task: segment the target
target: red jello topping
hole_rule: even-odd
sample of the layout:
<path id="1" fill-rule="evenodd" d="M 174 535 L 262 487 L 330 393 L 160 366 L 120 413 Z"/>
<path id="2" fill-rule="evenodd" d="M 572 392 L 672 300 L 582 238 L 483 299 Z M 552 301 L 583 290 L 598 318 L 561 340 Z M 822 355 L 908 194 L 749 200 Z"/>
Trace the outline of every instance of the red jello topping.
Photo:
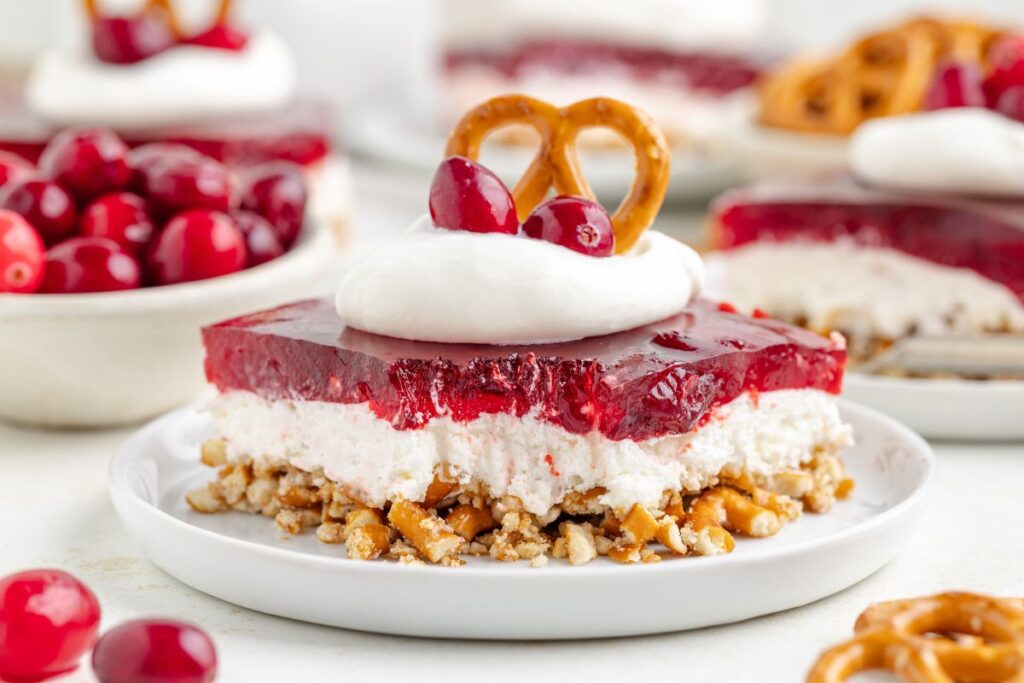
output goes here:
<path id="1" fill-rule="evenodd" d="M 925 195 L 898 195 L 859 188 L 851 179 L 826 179 L 815 185 L 809 180 L 796 192 L 764 192 L 740 190 L 722 196 L 715 204 L 717 249 L 730 249 L 757 241 L 800 241 L 823 242 L 846 241 L 866 247 L 891 249 L 944 266 L 966 268 L 1007 287 L 1024 301 L 1024 204 L 994 200 L 963 200 Z"/>
<path id="2" fill-rule="evenodd" d="M 271 400 L 311 400 L 350 404 L 367 402 L 375 414 L 397 429 L 415 429 L 442 415 L 464 422 L 492 413 L 533 414 L 576 434 L 597 430 L 608 438 L 638 440 L 690 431 L 715 408 L 747 392 L 810 388 L 839 393 L 846 357 L 846 350 L 815 334 L 774 321 L 721 312 L 714 304 L 698 300 L 675 318 L 625 332 L 575 342 L 524 347 L 422 343 L 379 336 L 345 327 L 329 301 L 305 301 L 232 320 L 203 329 L 207 377 L 220 391 L 247 390 Z"/>

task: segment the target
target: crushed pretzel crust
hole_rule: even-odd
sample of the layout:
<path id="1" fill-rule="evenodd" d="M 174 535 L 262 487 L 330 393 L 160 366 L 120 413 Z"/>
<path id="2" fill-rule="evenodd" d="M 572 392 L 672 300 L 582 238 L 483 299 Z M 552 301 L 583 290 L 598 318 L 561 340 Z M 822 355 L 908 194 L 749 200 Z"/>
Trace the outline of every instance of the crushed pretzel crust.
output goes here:
<path id="1" fill-rule="evenodd" d="M 516 497 L 491 497 L 483 485 L 461 484 L 451 471 L 438 472 L 421 502 L 398 498 L 379 509 L 371 508 L 321 473 L 308 473 L 288 464 L 248 459 L 227 462 L 225 443 L 214 438 L 202 445 L 201 462 L 219 470 L 215 481 L 186 495 L 187 502 L 198 513 L 214 513 L 233 510 L 270 516 L 281 531 L 294 535 L 311 528 L 324 544 L 344 544 L 349 559 L 384 559 L 403 564 L 436 564 L 459 567 L 467 556 L 489 557 L 502 562 L 525 561 L 532 567 L 544 567 L 550 558 L 580 566 L 602 556 L 621 563 L 650 563 L 677 556 L 724 554 L 735 549 L 735 535 L 761 538 L 773 535 L 804 512 L 826 513 L 854 487 L 836 454 L 820 452 L 798 470 L 786 471 L 767 477 L 723 470 L 713 485 L 701 491 L 666 491 L 655 508 L 637 504 L 627 510 L 612 509 L 601 503 L 602 488 L 568 494 L 560 504 L 541 517 L 526 511 Z"/>

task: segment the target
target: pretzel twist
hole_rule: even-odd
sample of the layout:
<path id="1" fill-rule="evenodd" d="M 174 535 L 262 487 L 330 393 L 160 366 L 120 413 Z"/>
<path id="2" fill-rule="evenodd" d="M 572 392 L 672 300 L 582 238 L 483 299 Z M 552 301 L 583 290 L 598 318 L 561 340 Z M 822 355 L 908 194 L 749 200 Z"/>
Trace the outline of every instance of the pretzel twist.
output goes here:
<path id="1" fill-rule="evenodd" d="M 523 220 L 546 198 L 552 186 L 558 194 L 581 196 L 594 201 L 594 194 L 583 174 L 576 152 L 576 139 L 582 129 L 603 126 L 616 131 L 633 146 L 636 158 L 636 173 L 628 193 L 611 217 L 616 239 L 615 253 L 624 253 L 630 249 L 654 220 L 662 204 L 669 180 L 670 152 L 665 138 L 649 117 L 631 106 L 613 99 L 597 98 L 581 101 L 564 108 L 524 95 L 513 94 L 496 97 L 470 110 L 455 127 L 448 138 L 446 154 L 478 159 L 480 146 L 487 137 L 498 129 L 515 124 L 523 124 L 534 128 L 540 136 L 540 146 L 537 154 L 512 191 L 519 219 Z"/>
<path id="2" fill-rule="evenodd" d="M 807 676 L 807 683 L 840 683 L 856 673 L 867 670 L 886 670 L 914 683 L 952 683 L 956 681 L 1024 683 L 1024 600 L 1002 599 L 970 593 L 953 592 L 922 598 L 881 603 L 869 607 L 857 620 L 853 639 L 825 651 Z"/>
<path id="3" fill-rule="evenodd" d="M 1000 31 L 976 23 L 922 18 L 860 39 L 838 56 L 819 60 L 799 60 L 786 65 L 762 82 L 760 121 L 766 125 L 808 132 L 848 134 L 864 121 L 875 117 L 901 114 L 919 110 L 941 59 L 952 57 L 960 61 L 985 66 L 991 44 L 1004 34 Z"/>
<path id="4" fill-rule="evenodd" d="M 172 0 L 146 0 L 139 13 L 144 14 L 153 10 L 159 10 L 165 19 L 167 25 L 173 35 L 179 39 L 186 38 L 187 34 L 179 19 Z M 218 9 L 213 19 L 212 25 L 226 24 L 232 10 L 232 0 L 220 0 Z M 100 6 L 100 0 L 83 0 L 85 10 L 91 21 L 95 21 L 102 17 Z"/>

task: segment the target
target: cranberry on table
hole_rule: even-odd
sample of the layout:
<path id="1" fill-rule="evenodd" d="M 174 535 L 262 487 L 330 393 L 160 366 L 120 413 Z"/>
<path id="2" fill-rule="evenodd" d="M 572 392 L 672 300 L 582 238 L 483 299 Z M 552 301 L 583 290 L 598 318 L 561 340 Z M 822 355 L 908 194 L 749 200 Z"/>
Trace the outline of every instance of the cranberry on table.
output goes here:
<path id="1" fill-rule="evenodd" d="M 217 161 L 202 155 L 187 156 L 181 153 L 161 158 L 154 158 L 136 167 L 140 174 L 142 193 L 150 199 L 158 210 L 170 213 L 197 208 L 227 211 L 234 205 L 235 196 L 233 179 L 228 169 Z"/>
<path id="2" fill-rule="evenodd" d="M 277 231 L 265 218 L 251 211 L 237 210 L 230 214 L 236 225 L 245 237 L 247 252 L 247 268 L 273 260 L 282 255 L 285 251 L 279 239 Z"/>
<path id="3" fill-rule="evenodd" d="M 133 174 L 127 158 L 128 148 L 117 135 L 107 129 L 68 129 L 56 135 L 43 150 L 39 162 L 40 169 L 82 202 L 105 193 L 125 188 L 130 182 Z"/>
<path id="4" fill-rule="evenodd" d="M 217 664 L 216 650 L 210 636 L 194 625 L 171 620 L 137 620 L 120 625 L 107 632 L 97 644 L 92 656 L 93 669 L 100 683 L 208 683 L 215 679 Z"/>
<path id="5" fill-rule="evenodd" d="M 42 284 L 45 261 L 45 247 L 39 234 L 19 215 L 8 210 L 0 209 L 0 293 L 14 293 L 25 294 L 37 291 Z"/>
<path id="6" fill-rule="evenodd" d="M 156 231 L 156 226 L 149 213 L 146 201 L 138 195 L 128 192 L 119 192 L 102 196 L 91 203 L 84 209 L 80 222 L 80 233 L 86 236 L 103 237 L 113 240 L 126 251 L 138 255 L 152 239 Z"/>
<path id="7" fill-rule="evenodd" d="M 82 656 L 91 649 L 96 641 L 100 619 L 100 607 L 94 594 L 73 576 L 59 570 L 40 569 L 20 572 L 0 579 L 0 679 L 15 681 L 37 681 L 73 670 Z"/>
<path id="8" fill-rule="evenodd" d="M 74 237 L 53 247 L 47 252 L 45 270 L 41 292 L 51 294 L 93 293 L 134 289 L 141 286 L 141 268 L 136 258 L 126 252 L 113 240 L 101 237 Z"/>
<path id="9" fill-rule="evenodd" d="M 188 37 L 184 42 L 191 45 L 234 51 L 241 51 L 248 45 L 248 35 L 235 27 L 223 23 L 219 23 L 198 34 Z"/>
<path id="10" fill-rule="evenodd" d="M 0 206 L 20 214 L 38 231 L 47 244 L 52 244 L 74 232 L 77 224 L 77 213 L 73 199 L 59 184 L 35 173 L 14 179 L 0 192 Z"/>
<path id="11" fill-rule="evenodd" d="M 0 150 L 0 188 L 3 188 L 9 182 L 32 173 L 34 168 L 27 160 L 15 154 Z"/>
<path id="12" fill-rule="evenodd" d="M 562 195 L 538 206 L 523 223 L 523 232 L 529 237 L 555 243 L 586 255 L 598 257 L 605 257 L 613 255 L 615 240 L 611 220 L 607 212 L 599 203 L 580 197 Z"/>
<path id="13" fill-rule="evenodd" d="M 179 214 L 170 220 L 155 241 L 149 253 L 149 272 L 157 284 L 166 285 L 205 279 L 233 273 L 245 267 L 247 256 L 245 238 L 232 219 L 224 213 L 202 209 L 193 209 Z"/>
<path id="14" fill-rule="evenodd" d="M 100 61 L 116 64 L 129 64 L 136 63 L 153 56 L 175 45 L 177 41 L 166 21 L 158 13 L 147 12 L 140 16 L 134 17 L 101 17 L 92 22 L 92 45 L 94 53 Z"/>
<path id="15" fill-rule="evenodd" d="M 982 85 L 983 77 L 978 65 L 964 62 L 946 61 L 937 68 L 924 100 L 924 110 L 933 110 L 960 107 L 986 107 L 986 98 Z"/>
<path id="16" fill-rule="evenodd" d="M 429 202 L 430 214 L 435 225 L 444 228 L 474 232 L 516 234 L 519 228 L 514 202 L 509 191 L 499 178 L 486 168 L 464 157 L 454 156 L 443 160 L 434 175 L 430 189 Z"/>
<path id="17" fill-rule="evenodd" d="M 301 167 L 289 162 L 272 162 L 249 169 L 243 176 L 242 207 L 255 212 L 267 219 L 277 230 L 280 243 L 286 248 L 290 247 L 300 233 L 303 223 L 307 199 L 307 190 Z"/>

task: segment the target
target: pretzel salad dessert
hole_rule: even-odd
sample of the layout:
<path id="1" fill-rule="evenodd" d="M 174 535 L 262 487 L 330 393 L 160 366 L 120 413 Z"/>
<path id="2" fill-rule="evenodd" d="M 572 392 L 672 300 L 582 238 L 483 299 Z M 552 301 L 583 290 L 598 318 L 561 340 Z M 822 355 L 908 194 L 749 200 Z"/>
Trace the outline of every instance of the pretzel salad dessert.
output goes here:
<path id="1" fill-rule="evenodd" d="M 551 557 L 582 565 L 603 554 L 621 563 L 655 562 L 670 556 L 726 554 L 734 549 L 734 535 L 769 537 L 804 511 L 824 512 L 853 489 L 838 455 L 852 437 L 836 406 L 846 359 L 845 343 L 838 334 L 828 338 L 699 298 L 704 271 L 696 251 L 662 234 L 647 230 L 661 207 L 671 158 L 664 138 L 646 115 L 619 101 L 597 97 L 562 108 L 526 96 L 506 94 L 471 109 L 455 127 L 430 189 L 429 214 L 351 268 L 340 284 L 335 301 L 304 301 L 204 328 L 207 377 L 220 393 L 210 407 L 217 434 L 202 446 L 201 461 L 220 470 L 214 482 L 186 496 L 196 512 L 239 511 L 266 515 L 288 534 L 311 528 L 324 543 L 345 543 L 348 557 L 460 565 L 468 554 L 541 566 Z M 607 126 L 629 140 L 636 153 L 636 176 L 625 199 L 611 216 L 596 202 L 576 160 L 574 144 L 580 129 Z M 512 192 L 475 160 L 486 137 L 512 123 L 530 125 L 542 139 L 538 154 Z"/>
<path id="2" fill-rule="evenodd" d="M 764 182 L 726 192 L 712 204 L 712 246 L 720 250 L 708 256 L 709 289 L 745 310 L 761 309 L 775 317 L 823 333 L 839 331 L 848 339 L 852 367 L 870 361 L 881 372 L 892 374 L 882 355 L 897 341 L 913 337 L 938 337 L 1021 334 L 1024 328 L 1024 123 L 983 108 L 960 107 L 870 121 L 859 128 L 850 141 L 848 174 L 828 174 L 814 179 Z"/>
<path id="3" fill-rule="evenodd" d="M 328 103 L 299 94 L 296 57 L 282 38 L 267 28 L 245 26 L 236 16 L 233 0 L 188 3 L 181 0 L 133 0 L 127 3 L 110 0 L 81 0 L 81 31 L 76 31 L 71 44 L 53 46 L 33 61 L 23 87 L 0 93 L 0 166 L 12 165 L 20 158 L 37 164 L 44 149 L 63 129 L 74 128 L 84 136 L 98 129 L 112 129 L 131 148 L 143 146 L 155 152 L 186 147 L 242 173 L 260 166 L 260 172 L 271 173 L 274 167 L 302 172 L 310 189 L 311 215 L 342 235 L 349 210 L 349 169 L 344 156 L 331 142 L 335 116 Z"/>
<path id="4" fill-rule="evenodd" d="M 994 597 L 964 592 L 950 592 L 922 598 L 889 601 L 872 605 L 860 615 L 855 625 L 853 638 L 824 652 L 808 674 L 807 683 L 840 683 L 863 671 L 885 670 L 911 683 L 951 683 L 955 681 L 1018 682 L 1024 680 L 1024 600 Z"/>
<path id="5" fill-rule="evenodd" d="M 1008 91 L 1021 85 L 1021 39 L 1001 29 L 972 21 L 923 17 L 861 37 L 843 51 L 826 57 L 797 58 L 764 77 L 759 86 L 760 109 L 757 120 L 764 126 L 796 132 L 846 136 L 861 124 L 871 119 L 952 106 L 978 106 L 1023 113 L 1020 90 Z"/>

